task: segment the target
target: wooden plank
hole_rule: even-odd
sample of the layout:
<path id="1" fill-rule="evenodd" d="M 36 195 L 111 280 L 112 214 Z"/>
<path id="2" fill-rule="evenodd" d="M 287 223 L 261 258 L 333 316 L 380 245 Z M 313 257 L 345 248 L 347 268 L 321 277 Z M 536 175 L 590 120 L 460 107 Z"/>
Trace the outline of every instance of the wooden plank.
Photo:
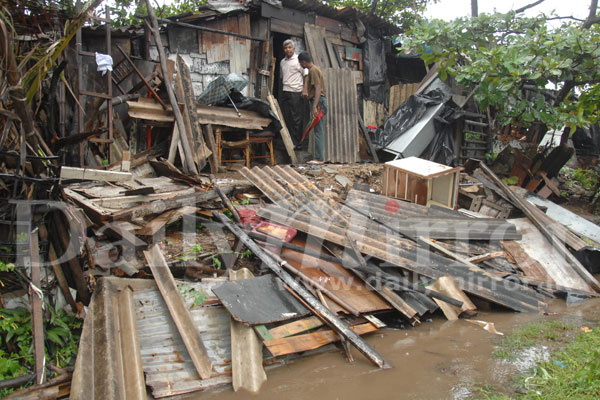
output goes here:
<path id="1" fill-rule="evenodd" d="M 182 100 L 185 108 L 190 119 L 193 141 L 191 144 L 194 151 L 195 151 L 200 162 L 199 169 L 200 170 L 204 167 L 206 159 L 210 156 L 211 152 L 206 146 L 199 122 L 194 100 L 195 96 L 192 84 L 189 67 L 178 54 L 177 58 L 178 74 L 177 84 L 182 86 L 177 91 L 182 94 Z"/>
<path id="2" fill-rule="evenodd" d="M 338 61 L 338 57 L 334 48 L 330 41 L 323 37 L 324 41 L 331 67 L 335 69 L 339 69 L 342 67 L 339 63 Z"/>
<path id="3" fill-rule="evenodd" d="M 67 179 L 93 180 L 111 182 L 124 182 L 132 180 L 132 174 L 128 172 L 110 171 L 95 169 L 72 167 L 63 166 L 61 169 L 60 179 Z"/>
<path id="4" fill-rule="evenodd" d="M 495 258 L 501 257 L 505 257 L 506 255 L 504 251 L 496 251 L 494 252 L 490 252 L 468 258 L 466 260 L 472 263 L 475 264 Z"/>
<path id="5" fill-rule="evenodd" d="M 272 339 L 279 339 L 294 335 L 314 329 L 320 327 L 324 325 L 322 321 L 317 317 L 312 316 L 307 318 L 302 319 L 278 326 L 274 328 L 269 329 L 268 332 Z"/>
<path id="6" fill-rule="evenodd" d="M 448 275 L 438 279 L 431 285 L 427 287 L 427 288 L 446 295 L 462 302 L 464 304 L 460 307 L 456 306 L 435 298 L 433 299 L 438 305 L 448 320 L 457 320 L 461 316 L 471 317 L 476 314 L 476 307 L 462 290 L 458 286 L 454 279 Z"/>
<path id="7" fill-rule="evenodd" d="M 144 255 L 151 270 L 158 287 L 181 336 L 187 350 L 197 371 L 202 379 L 208 379 L 211 375 L 212 364 L 206 350 L 191 314 L 183 299 L 180 294 L 174 279 L 163 255 L 160 250 L 158 245 L 154 245 L 150 250 L 144 251 Z"/>
<path id="8" fill-rule="evenodd" d="M 272 253 L 268 254 L 255 243 L 242 229 L 235 225 L 222 213 L 214 212 L 213 215 L 225 225 L 242 243 L 270 269 L 279 277 L 283 280 L 285 284 L 314 310 L 317 315 L 331 326 L 335 327 L 336 331 L 356 347 L 359 351 L 380 368 L 390 368 L 390 365 L 366 342 L 362 339 L 334 314 L 325 307 L 310 293 L 279 265 L 285 261 Z"/>
<path id="9" fill-rule="evenodd" d="M 184 172 L 197 176 L 198 172 L 193 160 L 191 146 L 184 133 L 186 130 L 182 115 L 179 109 L 171 83 L 171 79 L 167 63 L 167 59 L 163 45 L 158 23 L 150 0 L 146 0 L 147 11 L 150 22 L 150 29 L 154 38 L 159 55 L 160 65 L 163 72 L 163 79 L 171 106 L 173 110 L 174 117 L 180 133 L 181 142 L 185 155 Z"/>
<path id="10" fill-rule="evenodd" d="M 190 111 L 185 102 L 186 95 L 184 91 L 182 80 L 182 73 L 177 73 L 175 80 L 175 94 L 177 98 L 183 102 L 182 112 L 182 116 L 185 128 L 184 132 L 179 132 L 181 138 L 186 135 L 190 148 L 191 154 L 193 158 L 193 161 L 197 167 L 198 171 L 202 170 L 206 163 L 204 155 L 198 151 L 197 132 L 198 125 L 197 124 L 197 120 L 194 120 Z"/>
<path id="11" fill-rule="evenodd" d="M 304 34 L 304 26 L 299 23 L 293 23 L 295 22 L 281 20 L 277 18 L 271 18 L 271 31 L 286 34 L 292 36 L 303 38 Z"/>
<path id="12" fill-rule="evenodd" d="M 503 241 L 502 243 L 506 253 L 512 257 L 520 269 L 524 272 L 527 277 L 543 282 L 554 283 L 554 281 L 543 266 L 536 260 L 527 254 L 518 242 L 514 241 Z"/>
<path id="13" fill-rule="evenodd" d="M 291 160 L 291 164 L 297 164 L 297 160 L 292 140 L 281 111 L 279 105 L 277 101 L 271 93 L 267 97 L 269 103 L 272 111 L 276 115 L 282 126 L 280 133 L 284 143 L 287 152 Z"/>
<path id="14" fill-rule="evenodd" d="M 31 317 L 33 350 L 36 376 L 35 384 L 44 384 L 46 375 L 45 362 L 44 329 L 44 324 L 42 314 L 42 302 L 40 265 L 38 240 L 38 231 L 29 233 L 29 257 L 25 257 L 25 268 L 28 263 L 31 270 L 31 282 L 29 286 L 29 291 L 31 307 Z"/>
<path id="15" fill-rule="evenodd" d="M 483 163 L 479 161 L 479 166 L 493 182 L 497 186 L 501 189 L 514 205 L 520 209 L 546 238 L 557 252 L 564 257 L 571 266 L 585 281 L 593 290 L 600 291 L 600 282 L 592 275 L 585 268 L 570 252 L 565 246 L 536 214 L 536 210 L 541 211 L 512 190 L 503 182 L 499 179 L 493 171 Z"/>
<path id="16" fill-rule="evenodd" d="M 334 263 L 327 261 L 289 249 L 283 249 L 281 255 L 288 263 L 304 277 L 317 285 L 318 288 L 347 310 L 356 315 L 357 314 L 390 309 L 390 306 L 375 293 L 368 289 L 358 281 L 354 275 L 338 263 Z"/>
<path id="17" fill-rule="evenodd" d="M 158 232 L 161 228 L 165 226 L 173 223 L 180 219 L 184 215 L 189 214 L 193 214 L 197 211 L 197 207 L 186 206 L 181 208 L 177 209 L 170 210 L 163 213 L 149 222 L 142 228 L 140 230 L 136 231 L 136 235 L 143 236 L 152 236 Z"/>
<path id="18" fill-rule="evenodd" d="M 212 157 L 209 161 L 212 174 L 216 174 L 219 172 L 220 164 L 216 146 L 214 133 L 211 124 L 206 124 L 208 125 L 203 125 L 203 129 L 205 140 L 209 145 L 209 147 L 212 153 Z"/>
<path id="19" fill-rule="evenodd" d="M 241 116 L 238 116 L 235 110 L 222 107 L 206 106 L 197 106 L 196 111 L 199 124 L 211 124 L 236 128 L 261 130 L 268 126 L 271 122 L 271 118 L 266 118 L 255 112 L 246 110 L 240 110 Z M 171 106 L 163 111 L 155 101 L 140 98 L 136 101 L 127 102 L 129 107 L 128 114 L 130 117 L 160 122 L 173 122 L 174 120 Z"/>
<path id="20" fill-rule="evenodd" d="M 263 343 L 270 353 L 275 357 L 307 351 L 316 349 L 325 345 L 339 341 L 340 337 L 337 333 L 332 330 L 326 330 L 300 335 L 264 341 Z M 379 330 L 371 322 L 363 324 L 349 327 L 356 335 L 362 335 Z"/>
<path id="21" fill-rule="evenodd" d="M 231 336 L 231 348 L 232 358 L 231 362 L 232 372 L 232 380 L 234 391 L 237 391 L 242 388 L 255 393 L 259 391 L 261 386 L 267 379 L 263 366 L 262 346 L 252 328 L 232 319 L 230 328 Z M 236 271 L 230 269 L 229 276 L 231 281 L 242 279 L 249 279 L 254 276 L 247 268 L 242 268 Z"/>
<path id="22" fill-rule="evenodd" d="M 324 27 L 313 25 L 314 24 L 304 23 L 304 34 L 306 47 L 311 55 L 315 64 L 322 69 L 332 67 L 325 43 L 326 33 Z"/>

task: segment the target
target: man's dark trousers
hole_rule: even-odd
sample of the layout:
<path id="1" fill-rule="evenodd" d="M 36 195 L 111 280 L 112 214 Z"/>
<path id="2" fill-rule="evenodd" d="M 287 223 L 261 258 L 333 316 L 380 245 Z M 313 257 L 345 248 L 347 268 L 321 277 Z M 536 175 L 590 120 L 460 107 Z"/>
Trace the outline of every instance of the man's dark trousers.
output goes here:
<path id="1" fill-rule="evenodd" d="M 294 145 L 299 145 L 302 137 L 302 113 L 303 109 L 301 92 L 295 92 L 283 91 L 281 97 L 280 104 L 284 119 L 293 141 Z"/>

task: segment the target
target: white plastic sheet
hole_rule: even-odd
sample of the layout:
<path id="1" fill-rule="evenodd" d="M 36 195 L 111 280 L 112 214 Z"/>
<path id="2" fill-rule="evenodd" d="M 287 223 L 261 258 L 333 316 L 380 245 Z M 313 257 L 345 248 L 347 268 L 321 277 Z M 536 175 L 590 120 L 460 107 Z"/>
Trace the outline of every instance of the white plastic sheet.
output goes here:
<path id="1" fill-rule="evenodd" d="M 103 76 L 105 75 L 107 71 L 112 71 L 113 69 L 112 70 L 113 61 L 111 56 L 107 54 L 98 53 L 96 52 L 95 54 L 97 66 L 97 71 L 101 71 Z"/>

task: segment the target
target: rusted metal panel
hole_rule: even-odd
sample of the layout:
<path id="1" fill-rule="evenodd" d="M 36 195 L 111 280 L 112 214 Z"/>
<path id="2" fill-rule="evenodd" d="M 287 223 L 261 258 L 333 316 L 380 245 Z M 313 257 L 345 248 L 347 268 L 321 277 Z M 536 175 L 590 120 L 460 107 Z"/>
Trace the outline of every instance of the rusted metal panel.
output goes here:
<path id="1" fill-rule="evenodd" d="M 330 68 L 325 68 L 323 71 L 325 81 L 328 104 L 328 113 L 326 117 L 327 127 L 327 133 L 325 142 L 324 155 L 325 161 L 345 163 L 354 163 L 358 161 L 358 153 L 359 149 L 358 140 L 359 131 L 358 122 L 358 103 L 356 86 L 354 76 L 350 70 L 345 70 Z"/>
<path id="2" fill-rule="evenodd" d="M 226 282 L 212 290 L 235 320 L 250 325 L 260 325 L 284 321 L 308 315 L 310 311 L 290 293 L 286 289 L 282 282 L 272 275 L 264 275 L 256 278 Z"/>
<path id="3" fill-rule="evenodd" d="M 143 366 L 147 385 L 151 387 L 153 396 L 157 398 L 203 390 L 231 382 L 229 314 L 222 306 L 210 305 L 192 308 L 191 312 L 194 323 L 198 328 L 208 355 L 213 365 L 210 379 L 200 379 L 167 307 L 157 288 L 135 291 L 136 314 Z M 179 283 L 180 290 L 185 293 L 196 293 L 206 296 L 206 303 L 212 303 L 216 298 L 212 295 L 211 288 L 216 285 L 211 283 L 185 284 Z M 194 301 L 193 296 L 184 296 L 188 309 Z"/>
<path id="4" fill-rule="evenodd" d="M 210 358 L 207 353 L 198 329 L 195 325 L 191 315 L 180 294 L 166 261 L 157 244 L 148 251 L 144 251 L 144 255 L 151 270 L 160 291 L 168 307 L 169 312 L 174 321 L 180 335 L 198 373 L 203 379 L 207 379 L 211 377 L 212 364 Z"/>

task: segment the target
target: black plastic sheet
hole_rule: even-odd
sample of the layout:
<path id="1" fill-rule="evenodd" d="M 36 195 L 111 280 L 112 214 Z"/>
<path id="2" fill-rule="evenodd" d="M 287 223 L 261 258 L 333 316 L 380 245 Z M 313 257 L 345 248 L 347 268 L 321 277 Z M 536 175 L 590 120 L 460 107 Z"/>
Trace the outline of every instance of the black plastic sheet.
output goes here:
<path id="1" fill-rule="evenodd" d="M 280 132 L 282 126 L 276 116 L 272 111 L 269 103 L 261 99 L 250 97 L 246 97 L 236 90 L 232 90 L 230 96 L 238 109 L 243 110 L 255 111 L 263 117 L 270 118 L 272 119 L 272 123 L 266 129 L 273 132 Z M 231 103 L 228 99 L 221 102 L 218 106 L 233 108 Z"/>
<path id="2" fill-rule="evenodd" d="M 455 166 L 459 163 L 455 148 L 455 123 L 463 114 L 462 109 L 457 105 L 440 89 L 435 89 L 426 94 L 412 95 L 385 121 L 384 125 L 376 130 L 372 140 L 377 151 L 385 148 L 421 120 L 429 107 L 435 106 L 444 103 L 444 107 L 434 120 L 435 137 L 419 157 L 450 166 Z"/>
<path id="3" fill-rule="evenodd" d="M 364 44 L 363 49 L 363 56 L 364 72 L 363 76 L 364 82 L 363 86 L 364 98 L 381 104 L 385 103 L 386 99 L 385 75 L 386 64 L 384 42 L 381 38 L 381 34 L 377 31 L 367 29 L 367 40 Z"/>
<path id="4" fill-rule="evenodd" d="M 458 158 L 455 150 L 456 146 L 455 139 L 455 127 L 456 120 L 463 116 L 462 110 L 451 100 L 446 102 L 440 114 L 434 119 L 435 137 L 428 147 L 421 156 L 422 158 L 442 164 L 454 167 L 458 165 Z"/>
<path id="5" fill-rule="evenodd" d="M 380 150 L 386 147 L 418 122 L 419 122 L 426 112 L 427 108 L 442 103 L 445 97 L 441 90 L 434 90 L 424 95 L 412 95 L 385 121 L 383 126 L 378 128 L 372 138 L 373 144 L 376 150 Z"/>
<path id="6" fill-rule="evenodd" d="M 578 128 L 572 136 L 572 141 L 578 155 L 587 155 L 596 156 L 600 155 L 600 128 L 597 124 L 589 127 L 583 128 Z"/>

